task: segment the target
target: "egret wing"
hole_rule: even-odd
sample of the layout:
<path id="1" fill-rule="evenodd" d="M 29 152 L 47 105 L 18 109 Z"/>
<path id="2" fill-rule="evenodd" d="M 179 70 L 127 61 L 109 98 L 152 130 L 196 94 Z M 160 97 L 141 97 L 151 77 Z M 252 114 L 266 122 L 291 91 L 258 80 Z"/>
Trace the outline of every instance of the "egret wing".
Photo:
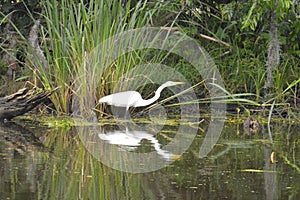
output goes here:
<path id="1" fill-rule="evenodd" d="M 124 91 L 126 92 L 121 92 L 113 94 L 103 97 L 98 101 L 101 103 L 107 103 L 107 104 L 119 107 L 128 107 L 132 106 L 138 101 L 142 99 L 141 95 L 138 92 L 134 91 Z"/>

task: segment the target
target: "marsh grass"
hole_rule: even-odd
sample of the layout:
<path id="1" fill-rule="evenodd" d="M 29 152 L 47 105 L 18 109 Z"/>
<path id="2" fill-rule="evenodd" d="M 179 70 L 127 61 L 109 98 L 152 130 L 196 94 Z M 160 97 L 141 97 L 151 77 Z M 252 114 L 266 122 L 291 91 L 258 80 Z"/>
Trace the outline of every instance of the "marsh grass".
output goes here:
<path id="1" fill-rule="evenodd" d="M 93 76 L 85 78 L 84 74 L 89 70 L 88 74 L 98 75 L 100 66 L 107 65 L 105 57 L 109 56 L 115 52 L 101 52 L 101 58 L 91 58 L 97 59 L 98 66 L 93 66 L 87 67 L 89 59 L 89 53 L 93 51 L 103 41 L 114 35 L 130 29 L 141 27 L 151 23 L 152 16 L 156 9 L 155 4 L 152 9 L 145 9 L 147 2 L 140 1 L 132 9 L 129 2 L 124 6 L 121 1 L 103 0 L 105 1 L 93 0 L 86 4 L 82 0 L 74 1 L 68 1 L 64 0 L 59 2 L 53 0 L 51 1 L 46 1 L 44 7 L 44 12 L 42 17 L 46 24 L 42 28 L 42 42 L 48 63 L 50 71 L 39 70 L 40 79 L 45 88 L 52 88 L 58 85 L 61 86 L 60 91 L 52 96 L 52 100 L 58 112 L 65 113 L 70 113 L 70 107 L 72 99 L 72 95 L 77 95 L 77 89 L 83 87 L 88 91 L 88 84 L 97 84 L 97 95 L 101 96 L 109 90 L 108 84 L 115 84 L 120 77 L 133 66 L 136 59 L 128 56 L 137 57 L 134 53 L 118 59 L 113 63 L 109 63 L 110 67 L 104 72 L 102 77 Z M 102 46 L 101 49 L 109 49 L 108 47 Z M 102 83 L 103 87 L 99 85 Z"/>

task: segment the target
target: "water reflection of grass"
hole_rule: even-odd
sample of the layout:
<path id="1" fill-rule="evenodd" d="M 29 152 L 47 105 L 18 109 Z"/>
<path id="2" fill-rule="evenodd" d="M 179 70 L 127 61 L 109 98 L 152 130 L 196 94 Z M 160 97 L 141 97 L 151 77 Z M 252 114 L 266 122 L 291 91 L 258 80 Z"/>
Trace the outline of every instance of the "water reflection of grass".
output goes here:
<path id="1" fill-rule="evenodd" d="M 48 133 L 43 142 L 51 149 L 53 149 L 52 158 L 47 162 L 47 166 L 41 181 L 40 187 L 41 185 L 40 191 L 43 191 L 44 195 L 43 197 L 47 199 L 127 199 L 142 199 L 147 191 L 148 195 L 155 196 L 148 188 L 143 188 L 144 186 L 142 176 L 125 173 L 120 172 L 107 167 L 102 164 L 90 155 L 81 143 L 78 136 L 71 136 L 68 132 L 62 131 L 53 131 Z"/>

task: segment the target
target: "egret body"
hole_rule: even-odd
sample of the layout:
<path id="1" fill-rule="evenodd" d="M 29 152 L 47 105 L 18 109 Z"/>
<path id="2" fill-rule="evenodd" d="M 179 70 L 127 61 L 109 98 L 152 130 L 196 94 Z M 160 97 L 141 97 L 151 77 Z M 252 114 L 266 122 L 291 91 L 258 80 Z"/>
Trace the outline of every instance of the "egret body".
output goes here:
<path id="1" fill-rule="evenodd" d="M 119 107 L 125 107 L 126 109 L 126 114 L 130 106 L 131 107 L 141 107 L 149 105 L 156 101 L 160 96 L 162 90 L 167 87 L 182 84 L 184 84 L 184 82 L 178 82 L 168 81 L 163 84 L 156 90 L 155 94 L 152 98 L 145 100 L 142 97 L 139 92 L 135 91 L 127 91 L 116 93 L 103 97 L 99 99 L 99 103 L 106 103 L 109 105 L 111 105 Z"/>

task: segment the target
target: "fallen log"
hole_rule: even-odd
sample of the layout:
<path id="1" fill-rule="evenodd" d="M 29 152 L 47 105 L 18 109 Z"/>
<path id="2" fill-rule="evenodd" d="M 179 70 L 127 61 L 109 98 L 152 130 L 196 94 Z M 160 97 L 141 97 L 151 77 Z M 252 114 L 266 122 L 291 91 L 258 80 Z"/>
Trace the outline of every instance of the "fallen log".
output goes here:
<path id="1" fill-rule="evenodd" d="M 58 89 L 58 88 L 53 89 L 55 90 L 47 91 L 39 89 L 34 89 L 30 90 L 27 88 L 22 88 L 15 93 L 4 97 L 0 98 L 0 121 L 10 120 L 14 117 L 21 115 L 28 112 L 36 107 L 41 103 L 46 101 L 50 95 Z"/>

